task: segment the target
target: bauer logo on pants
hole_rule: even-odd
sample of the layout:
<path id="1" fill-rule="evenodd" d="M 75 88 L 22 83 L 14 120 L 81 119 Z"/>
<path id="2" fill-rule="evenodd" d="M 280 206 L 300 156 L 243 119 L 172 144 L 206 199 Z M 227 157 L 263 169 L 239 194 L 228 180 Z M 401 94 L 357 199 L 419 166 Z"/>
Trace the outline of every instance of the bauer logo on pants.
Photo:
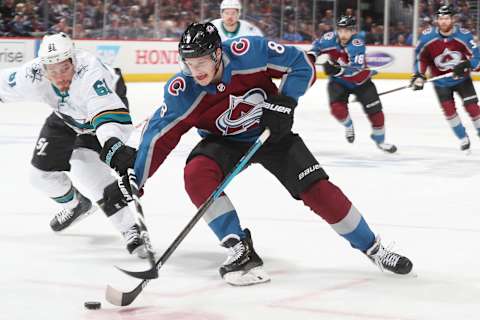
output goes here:
<path id="1" fill-rule="evenodd" d="M 320 164 L 316 164 L 314 165 L 309 167 L 302 172 L 298 175 L 298 180 L 301 180 L 311 173 L 320 169 L 322 169 L 321 168 Z"/>

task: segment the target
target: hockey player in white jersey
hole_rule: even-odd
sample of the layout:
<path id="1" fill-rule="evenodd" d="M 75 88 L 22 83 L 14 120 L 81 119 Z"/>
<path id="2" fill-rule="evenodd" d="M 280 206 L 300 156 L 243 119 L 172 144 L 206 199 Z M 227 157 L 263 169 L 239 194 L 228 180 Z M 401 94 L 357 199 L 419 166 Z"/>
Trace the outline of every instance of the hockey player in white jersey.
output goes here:
<path id="1" fill-rule="evenodd" d="M 114 181 L 111 168 L 101 161 L 99 153 L 105 158 L 112 145 L 116 144 L 127 151 L 121 159 L 111 159 L 109 165 L 121 174 L 125 174 L 126 167 L 122 167 L 122 163 L 129 163 L 129 158 L 134 159 L 135 149 L 116 143 L 120 141 L 126 141 L 133 129 L 126 97 L 126 88 L 122 77 L 112 69 L 106 66 L 96 57 L 86 51 L 75 49 L 72 40 L 64 33 L 45 36 L 40 46 L 38 57 L 15 69 L 8 69 L 0 71 L 0 98 L 2 102 L 34 101 L 47 103 L 53 110 L 46 120 L 41 130 L 33 153 L 30 177 L 32 184 L 60 205 L 63 209 L 54 216 L 49 225 L 55 231 L 60 231 L 94 211 L 96 206 L 76 189 L 66 172 L 70 171 L 86 187 L 91 191 L 93 201 L 97 202 L 113 224 L 126 240 L 128 252 L 143 256 L 145 249 L 132 213 L 126 204 L 114 203 L 104 196 L 104 189 Z"/>
<path id="2" fill-rule="evenodd" d="M 240 17 L 242 6 L 239 0 L 223 0 L 220 7 L 221 18 L 211 21 L 215 26 L 219 32 L 222 42 L 227 40 L 231 38 L 242 36 L 264 36 L 261 30 L 249 22 L 238 18 Z"/>

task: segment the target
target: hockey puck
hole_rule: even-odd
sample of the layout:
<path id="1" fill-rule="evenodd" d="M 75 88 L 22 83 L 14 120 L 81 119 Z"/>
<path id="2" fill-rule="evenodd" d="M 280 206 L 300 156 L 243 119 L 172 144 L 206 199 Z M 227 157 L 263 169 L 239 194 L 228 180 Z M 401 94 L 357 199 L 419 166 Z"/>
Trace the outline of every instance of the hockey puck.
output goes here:
<path id="1" fill-rule="evenodd" d="M 84 307 L 87 309 L 92 310 L 96 310 L 101 308 L 101 303 L 97 301 L 88 301 L 84 303 Z"/>

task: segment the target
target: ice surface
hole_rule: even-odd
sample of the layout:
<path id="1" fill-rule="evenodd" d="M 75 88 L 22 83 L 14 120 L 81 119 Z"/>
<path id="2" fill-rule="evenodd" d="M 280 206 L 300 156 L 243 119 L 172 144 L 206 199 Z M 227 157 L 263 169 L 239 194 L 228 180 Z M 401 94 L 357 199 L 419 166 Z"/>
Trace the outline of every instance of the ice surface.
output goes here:
<path id="1" fill-rule="evenodd" d="M 121 308 L 110 305 L 102 298 L 107 283 L 119 289 L 132 290 L 138 282 L 117 271 L 112 265 L 135 268 L 137 264 L 125 251 L 122 241 L 108 221 L 99 211 L 61 234 L 54 234 L 49 227 L 49 221 L 58 208 L 30 186 L 28 178 L 29 161 L 39 129 L 50 110 L 44 105 L 29 103 L 0 105 L 0 158 L 2 171 L 0 189 L 2 202 L 0 240 L 0 319 L 63 319 L 126 319 L 130 320 L 195 319 L 208 320 L 239 319 L 334 319 L 427 320 L 478 319 L 480 309 L 479 206 L 480 143 L 463 107 L 457 108 L 472 139 L 472 154 L 468 156 L 459 151 L 459 144 L 444 119 L 430 84 L 422 92 L 402 91 L 382 97 L 386 118 L 387 140 L 400 148 L 397 154 L 383 154 L 371 141 L 368 121 L 359 104 L 351 104 L 350 108 L 356 131 L 356 142 L 352 145 L 346 142 L 342 128 L 329 113 L 325 81 L 318 81 L 302 100 L 296 111 L 295 131 L 299 132 L 334 182 L 341 187 L 363 214 L 375 232 L 380 233 L 385 243 L 395 242 L 398 250 L 412 259 L 417 277 L 403 277 L 382 273 L 360 253 L 354 250 L 323 221 L 299 202 L 292 199 L 277 181 L 259 166 L 253 166 L 234 179 L 227 191 L 238 210 L 243 226 L 251 228 L 255 245 L 272 277 L 272 283 L 243 288 L 229 287 L 219 277 L 217 269 L 226 255 L 204 222 L 200 221 L 161 270 L 159 279 L 152 281 L 131 306 Z M 143 203 L 154 247 L 162 253 L 183 228 L 196 211 L 183 189 L 183 166 L 189 151 L 199 139 L 193 129 L 185 137 L 147 185 Z M 139 123 L 161 104 L 162 84 L 129 83 L 128 91 L 134 122 Z M 403 85 L 406 81 L 375 81 L 380 92 Z M 88 300 L 102 300 L 102 310 L 86 311 L 82 304 Z"/>

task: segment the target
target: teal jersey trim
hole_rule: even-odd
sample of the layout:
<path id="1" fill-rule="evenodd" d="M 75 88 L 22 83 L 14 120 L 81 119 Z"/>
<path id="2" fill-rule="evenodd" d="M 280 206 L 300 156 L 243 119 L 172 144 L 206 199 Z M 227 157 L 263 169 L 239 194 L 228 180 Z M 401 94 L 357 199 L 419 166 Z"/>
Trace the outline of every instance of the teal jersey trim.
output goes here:
<path id="1" fill-rule="evenodd" d="M 92 124 L 95 129 L 96 129 L 100 126 L 106 123 L 111 123 L 111 122 L 123 124 L 132 124 L 132 122 L 130 114 L 126 111 L 125 112 L 121 111 L 123 112 L 106 112 L 97 116 L 92 120 Z"/>

